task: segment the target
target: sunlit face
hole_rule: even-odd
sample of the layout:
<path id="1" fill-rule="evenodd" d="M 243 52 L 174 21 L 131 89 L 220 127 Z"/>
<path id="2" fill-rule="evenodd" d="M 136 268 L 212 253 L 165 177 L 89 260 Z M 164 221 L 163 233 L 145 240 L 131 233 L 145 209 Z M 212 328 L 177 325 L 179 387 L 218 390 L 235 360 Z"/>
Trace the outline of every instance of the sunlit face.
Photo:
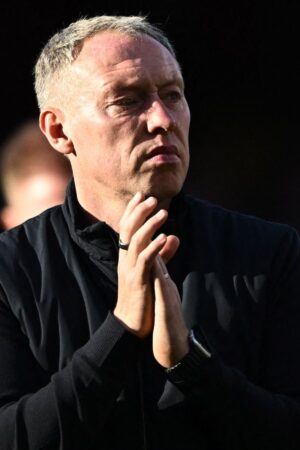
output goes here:
<path id="1" fill-rule="evenodd" d="M 171 199 L 181 188 L 187 172 L 189 162 L 188 135 L 190 119 L 189 109 L 184 94 L 183 78 L 177 62 L 165 47 L 151 38 L 145 36 L 137 39 L 115 32 L 106 32 L 98 34 L 86 41 L 71 70 L 71 94 L 67 110 L 65 127 L 72 140 L 75 151 L 71 158 L 75 180 L 79 187 L 92 195 L 103 195 L 120 196 L 127 200 L 138 191 L 157 196 L 160 200 Z"/>

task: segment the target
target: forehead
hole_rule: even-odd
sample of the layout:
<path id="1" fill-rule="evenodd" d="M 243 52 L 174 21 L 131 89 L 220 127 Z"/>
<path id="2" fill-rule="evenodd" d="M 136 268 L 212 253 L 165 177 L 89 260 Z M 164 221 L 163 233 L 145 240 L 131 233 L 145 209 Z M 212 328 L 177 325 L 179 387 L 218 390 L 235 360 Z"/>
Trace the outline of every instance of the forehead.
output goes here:
<path id="1" fill-rule="evenodd" d="M 181 72 L 177 61 L 165 47 L 157 41 L 150 37 L 143 35 L 135 37 L 130 36 L 117 32 L 101 32 L 86 40 L 78 57 L 73 64 L 73 70 L 78 74 L 87 75 L 87 73 L 100 75 L 118 77 L 122 74 L 138 73 L 141 76 L 149 73 L 158 77 L 163 76 L 171 79 L 176 78 L 181 78 Z"/>

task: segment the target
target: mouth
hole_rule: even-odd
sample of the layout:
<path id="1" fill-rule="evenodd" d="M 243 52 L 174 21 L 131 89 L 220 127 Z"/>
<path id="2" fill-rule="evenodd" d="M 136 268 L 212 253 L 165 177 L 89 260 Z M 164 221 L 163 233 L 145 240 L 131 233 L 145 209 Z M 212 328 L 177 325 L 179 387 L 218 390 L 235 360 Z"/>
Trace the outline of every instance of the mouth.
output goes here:
<path id="1" fill-rule="evenodd" d="M 158 163 L 175 163 L 180 161 L 179 153 L 177 147 L 173 145 L 161 145 L 163 146 L 158 146 L 154 148 L 147 154 L 146 155 L 145 159 L 147 160 L 151 160 Z"/>

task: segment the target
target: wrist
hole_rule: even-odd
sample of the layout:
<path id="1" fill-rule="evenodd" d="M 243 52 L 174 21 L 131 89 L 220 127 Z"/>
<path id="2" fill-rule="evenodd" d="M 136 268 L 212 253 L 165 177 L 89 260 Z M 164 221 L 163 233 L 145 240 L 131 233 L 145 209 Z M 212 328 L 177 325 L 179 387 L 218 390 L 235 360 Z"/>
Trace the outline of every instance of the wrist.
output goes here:
<path id="1" fill-rule="evenodd" d="M 183 358 L 176 364 L 166 369 L 166 373 L 171 382 L 178 385 L 185 383 L 185 384 L 192 380 L 196 376 L 194 375 L 198 376 L 199 371 L 199 367 L 206 363 L 210 361 L 212 357 L 212 353 L 208 347 L 207 343 L 201 342 L 199 337 L 199 333 L 195 336 L 194 330 L 190 330 L 188 337 L 189 346 L 189 350 Z"/>

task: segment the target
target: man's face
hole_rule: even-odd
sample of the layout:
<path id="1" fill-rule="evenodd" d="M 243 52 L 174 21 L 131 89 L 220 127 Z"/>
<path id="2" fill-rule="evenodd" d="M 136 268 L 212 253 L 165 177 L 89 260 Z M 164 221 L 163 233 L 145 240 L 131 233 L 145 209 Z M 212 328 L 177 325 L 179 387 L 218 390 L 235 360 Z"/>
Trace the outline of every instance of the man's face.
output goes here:
<path id="1" fill-rule="evenodd" d="M 78 57 L 71 67 L 71 94 L 69 98 L 65 126 L 74 146 L 74 153 L 71 157 L 75 180 L 80 189 L 93 195 L 117 196 L 127 200 L 138 191 L 156 196 L 161 201 L 168 200 L 178 193 L 182 186 L 188 169 L 189 160 L 188 137 L 190 118 L 189 110 L 184 94 L 183 79 L 177 62 L 164 46 L 149 37 L 134 38 L 115 32 L 104 32 L 96 35 L 86 41 Z"/>

